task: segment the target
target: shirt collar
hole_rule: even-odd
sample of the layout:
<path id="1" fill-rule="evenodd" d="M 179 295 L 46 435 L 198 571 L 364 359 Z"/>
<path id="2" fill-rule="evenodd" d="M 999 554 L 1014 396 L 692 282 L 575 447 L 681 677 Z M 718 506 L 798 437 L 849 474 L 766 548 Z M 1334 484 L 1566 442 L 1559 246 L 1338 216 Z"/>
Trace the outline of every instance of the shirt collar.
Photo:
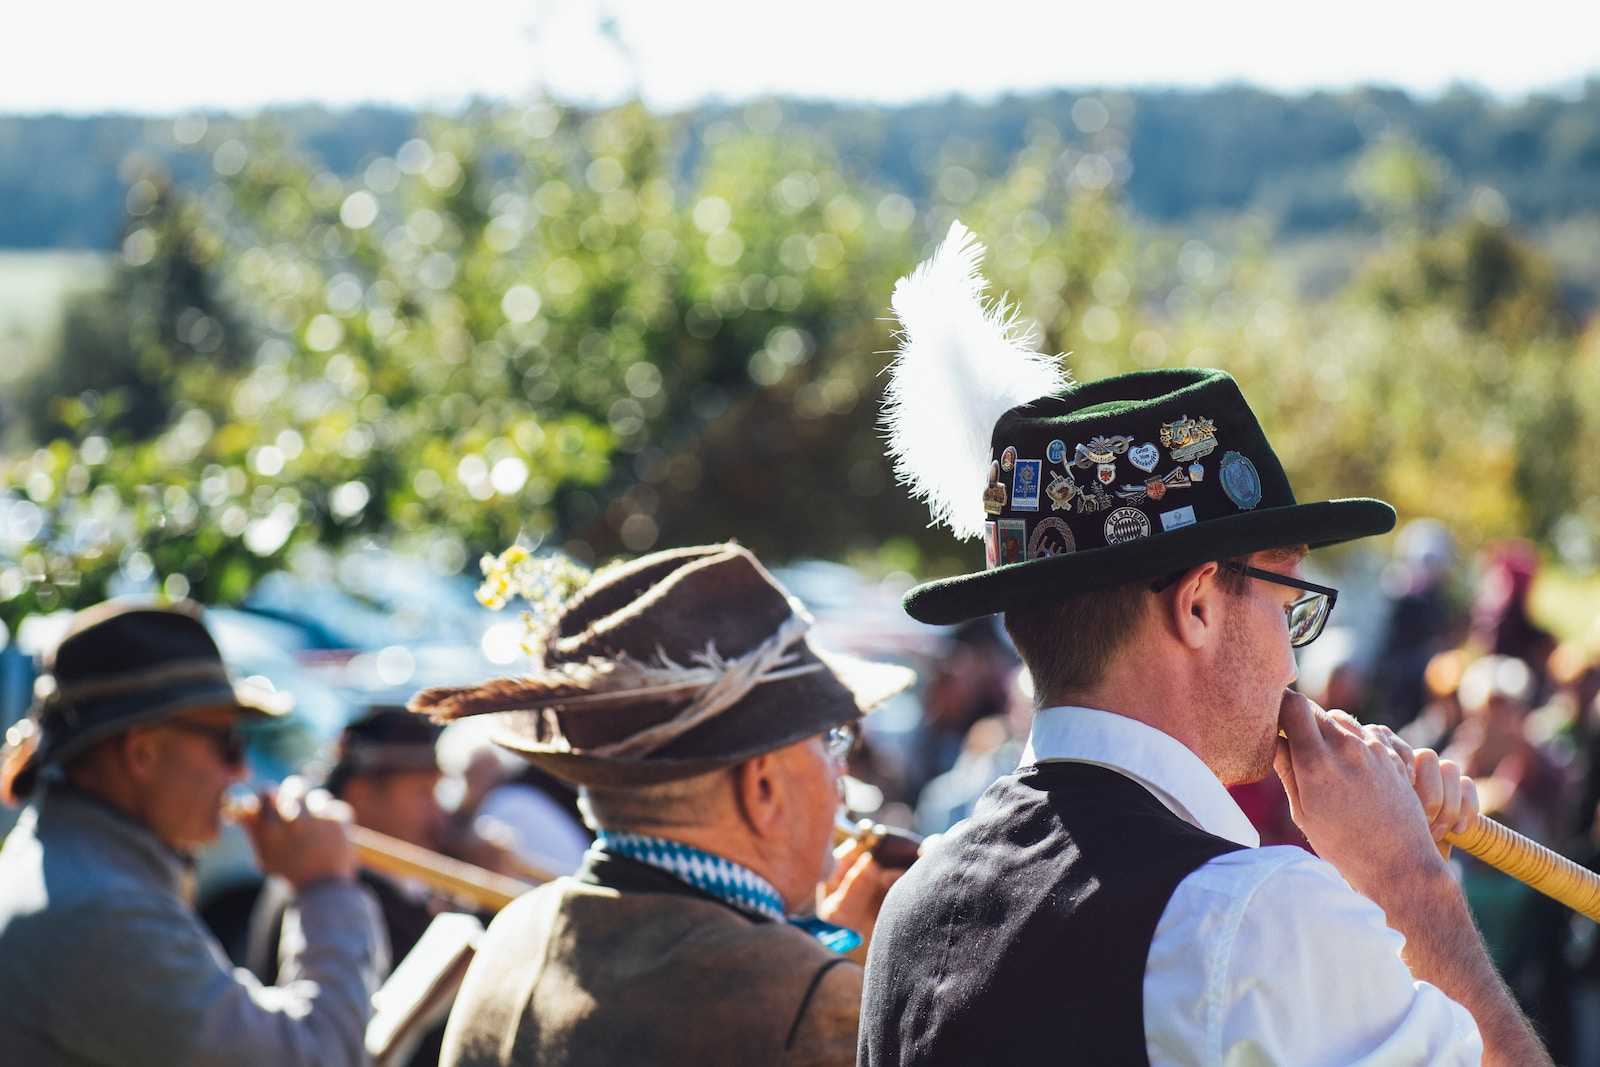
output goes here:
<path id="1" fill-rule="evenodd" d="M 145 826 L 101 798 L 66 783 L 53 783 L 36 803 L 41 833 L 48 827 L 59 828 L 84 839 L 94 841 L 97 854 L 106 862 L 141 871 L 147 879 L 181 898 L 193 868 L 192 859 L 168 847 Z"/>
<path id="2" fill-rule="evenodd" d="M 601 853 L 622 856 L 658 869 L 746 914 L 795 926 L 832 951 L 841 954 L 850 952 L 862 943 L 862 937 L 856 931 L 830 923 L 814 916 L 786 916 L 782 900 L 775 887 L 759 874 L 729 859 L 677 841 L 641 834 L 602 830 L 597 833 L 595 846 Z"/>
<path id="3" fill-rule="evenodd" d="M 771 883 L 750 869 L 723 857 L 677 841 L 635 833 L 621 833 L 601 830 L 595 842 L 604 850 L 663 870 L 684 882 L 744 912 L 780 922 L 786 918 L 780 895 Z"/>
<path id="4" fill-rule="evenodd" d="M 1094 708 L 1059 706 L 1042 709 L 1035 716 L 1021 765 L 1053 761 L 1088 763 L 1117 771 L 1139 782 L 1177 815 L 1201 829 L 1247 847 L 1259 847 L 1260 836 L 1218 778 L 1190 749 L 1167 733 L 1126 716 Z"/>

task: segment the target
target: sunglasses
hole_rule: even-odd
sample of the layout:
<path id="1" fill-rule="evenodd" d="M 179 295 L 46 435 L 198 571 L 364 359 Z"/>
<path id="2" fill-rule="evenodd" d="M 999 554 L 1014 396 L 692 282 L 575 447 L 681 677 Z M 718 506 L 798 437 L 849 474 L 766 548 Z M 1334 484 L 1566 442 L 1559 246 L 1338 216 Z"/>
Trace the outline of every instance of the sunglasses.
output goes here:
<path id="1" fill-rule="evenodd" d="M 177 731 L 204 737 L 210 741 L 222 762 L 229 766 L 238 766 L 243 764 L 246 752 L 246 739 L 237 724 L 211 725 L 175 719 L 162 724 Z"/>
<path id="2" fill-rule="evenodd" d="M 1246 577 L 1301 590 L 1306 593 L 1284 607 L 1291 647 L 1303 647 L 1315 641 L 1321 634 L 1337 600 L 1338 593 L 1336 589 L 1231 561 L 1222 561 L 1220 567 Z M 1151 585 L 1152 592 L 1160 592 L 1174 584 L 1186 572 L 1176 572 Z"/>

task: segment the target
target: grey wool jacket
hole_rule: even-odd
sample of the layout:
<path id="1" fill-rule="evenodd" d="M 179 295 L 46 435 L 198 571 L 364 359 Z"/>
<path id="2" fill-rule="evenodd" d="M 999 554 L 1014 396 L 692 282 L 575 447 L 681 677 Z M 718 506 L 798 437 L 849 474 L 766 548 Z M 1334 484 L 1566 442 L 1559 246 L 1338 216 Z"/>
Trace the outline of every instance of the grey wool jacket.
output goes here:
<path id="1" fill-rule="evenodd" d="M 283 984 L 264 988 L 248 972 L 234 968 L 181 894 L 185 863 L 144 828 L 90 796 L 57 786 L 31 804 L 0 850 L 0 1062 L 31 1067 L 267 1067 L 355 1067 L 366 1062 L 363 1037 L 372 995 L 388 955 L 375 904 L 356 883 L 329 882 L 312 886 L 298 899 L 298 918 L 285 927 Z"/>
<path id="2" fill-rule="evenodd" d="M 790 925 L 754 918 L 667 875 L 626 859 L 611 857 L 597 863 L 593 852 L 577 877 L 558 879 L 520 897 L 498 915 L 482 940 L 450 1015 L 440 1067 L 609 1067 L 646 1064 L 662 1067 L 854 1067 L 863 969 Z"/>

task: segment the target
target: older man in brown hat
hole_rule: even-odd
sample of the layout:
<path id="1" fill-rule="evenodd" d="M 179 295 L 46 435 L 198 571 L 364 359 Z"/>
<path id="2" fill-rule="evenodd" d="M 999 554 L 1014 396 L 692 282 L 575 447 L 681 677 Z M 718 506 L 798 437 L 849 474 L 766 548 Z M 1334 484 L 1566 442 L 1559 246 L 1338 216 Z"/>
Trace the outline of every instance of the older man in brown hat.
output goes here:
<path id="1" fill-rule="evenodd" d="M 501 712 L 501 743 L 581 788 L 581 802 L 599 837 L 579 873 L 529 893 L 500 914 L 484 939 L 451 1015 L 442 1063 L 447 1066 L 620 1064 L 853 1064 L 862 971 L 844 952 L 868 935 L 892 875 L 866 853 L 847 854 L 835 869 L 829 849 L 843 755 L 858 718 L 911 680 L 903 669 L 821 655 L 804 639 L 809 619 L 748 551 L 730 543 L 656 553 L 599 574 L 561 610 L 548 634 L 544 662 L 534 674 L 467 689 L 425 691 L 411 706 L 442 718 Z"/>
<path id="2" fill-rule="evenodd" d="M 192 607 L 164 608 L 114 601 L 79 614 L 52 656 L 27 738 L 10 759 L 12 795 L 39 794 L 0 851 L 0 1022 L 5 1062 L 30 1065 L 356 1065 L 365 1062 L 362 1035 L 385 950 L 374 903 L 354 881 L 355 860 L 337 804 L 288 786 L 245 823 L 263 868 L 295 886 L 297 914 L 284 945 L 283 985 L 268 989 L 232 966 L 191 909 L 185 889 L 191 851 L 217 837 L 225 790 L 243 776 L 240 717 L 283 714 L 287 701 L 230 683 L 217 648 Z"/>

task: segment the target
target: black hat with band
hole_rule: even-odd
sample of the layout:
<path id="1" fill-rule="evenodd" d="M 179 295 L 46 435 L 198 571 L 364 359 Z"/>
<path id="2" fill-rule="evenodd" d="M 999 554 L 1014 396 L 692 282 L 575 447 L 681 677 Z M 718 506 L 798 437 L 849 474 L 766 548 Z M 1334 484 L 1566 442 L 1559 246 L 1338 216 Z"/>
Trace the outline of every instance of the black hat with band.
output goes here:
<path id="1" fill-rule="evenodd" d="M 66 634 L 47 659 L 30 715 L 26 741 L 31 750 L 9 784 L 9 792 L 17 799 L 29 795 L 42 769 L 66 764 L 101 741 L 138 726 L 206 708 L 230 708 L 246 716 L 281 716 L 292 709 L 292 699 L 267 687 L 230 678 L 218 648 L 202 622 L 200 607 L 187 601 L 165 607 L 132 600 L 112 600 L 81 611 L 70 621 Z"/>
<path id="2" fill-rule="evenodd" d="M 1394 526 L 1395 511 L 1381 500 L 1353 499 L 1301 504 L 1237 383 L 1224 371 L 1200 369 L 1152 370 L 1075 385 L 1060 358 L 1035 351 L 1034 335 L 1013 305 L 985 296 L 982 243 L 957 220 L 933 254 L 897 284 L 890 303 L 901 328 L 883 399 L 883 425 L 897 476 L 958 538 L 983 540 L 984 570 L 919 585 L 904 598 L 907 612 L 923 622 L 944 624 L 1047 604 L 1063 597 L 1159 578 L 1202 563 L 1272 548 L 1320 546 L 1386 532 Z"/>
<path id="3" fill-rule="evenodd" d="M 1166 369 L 1127 374 L 1080 385 L 1009 409 L 993 425 L 989 482 L 984 491 L 985 569 L 916 586 L 904 598 L 906 611 L 921 622 L 948 624 L 996 612 L 1033 607 L 1069 595 L 1154 579 L 1207 561 L 1303 544 L 1314 548 L 1387 532 L 1395 526 L 1395 509 L 1380 500 L 1364 498 L 1298 503 L 1283 469 L 1233 377 L 1216 369 Z"/>

